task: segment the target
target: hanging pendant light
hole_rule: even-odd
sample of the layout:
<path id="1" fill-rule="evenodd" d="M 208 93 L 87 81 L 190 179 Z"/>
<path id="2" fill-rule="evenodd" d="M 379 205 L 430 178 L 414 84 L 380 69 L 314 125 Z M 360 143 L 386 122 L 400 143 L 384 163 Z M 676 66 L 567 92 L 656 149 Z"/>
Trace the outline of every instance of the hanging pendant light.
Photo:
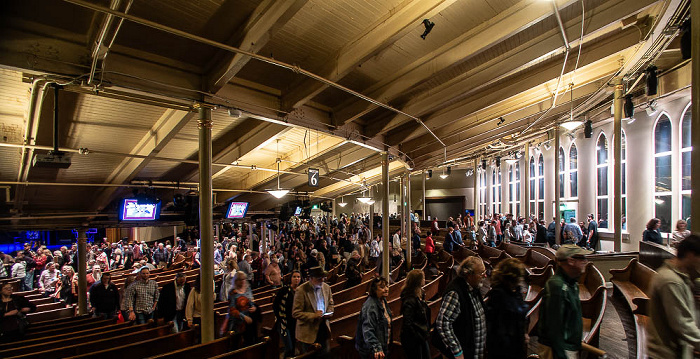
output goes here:
<path id="1" fill-rule="evenodd" d="M 280 166 L 281 158 L 279 158 L 279 143 L 280 139 L 277 139 L 277 189 L 270 189 L 266 190 L 267 192 L 276 198 L 279 199 L 283 197 L 291 191 L 288 189 L 284 189 L 280 188 Z"/>
<path id="2" fill-rule="evenodd" d="M 348 203 L 344 202 L 344 196 L 341 196 L 341 202 L 340 202 L 337 204 L 341 207 L 345 207 L 347 204 Z"/>

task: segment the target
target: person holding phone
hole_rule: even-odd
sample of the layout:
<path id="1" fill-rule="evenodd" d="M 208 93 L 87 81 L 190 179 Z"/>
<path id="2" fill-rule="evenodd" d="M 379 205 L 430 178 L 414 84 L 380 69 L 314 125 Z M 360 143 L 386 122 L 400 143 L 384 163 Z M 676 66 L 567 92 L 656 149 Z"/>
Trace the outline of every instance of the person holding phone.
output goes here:
<path id="1" fill-rule="evenodd" d="M 330 349 L 330 340 L 331 336 L 330 327 L 330 319 L 332 316 L 334 305 L 330 286 L 323 281 L 327 273 L 319 266 L 309 269 L 309 280 L 301 285 L 295 292 L 292 312 L 292 316 L 296 321 L 296 338 L 301 344 L 303 353 L 308 351 L 313 344 L 317 343 L 321 345 L 321 350 L 320 355 L 323 357 L 328 357 Z"/>

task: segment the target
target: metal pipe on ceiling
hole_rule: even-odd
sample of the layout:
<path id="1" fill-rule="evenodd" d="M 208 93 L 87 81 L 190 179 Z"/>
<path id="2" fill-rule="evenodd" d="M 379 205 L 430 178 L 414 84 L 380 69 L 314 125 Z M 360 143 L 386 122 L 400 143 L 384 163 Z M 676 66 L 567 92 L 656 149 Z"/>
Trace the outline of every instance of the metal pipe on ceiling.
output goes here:
<path id="1" fill-rule="evenodd" d="M 32 81 L 32 85 L 30 89 L 30 99 L 28 109 L 27 122 L 25 132 L 24 145 L 30 145 L 36 138 L 35 132 L 39 129 L 37 125 L 38 119 L 35 124 L 35 117 L 38 118 L 37 111 L 40 113 L 41 106 L 43 102 L 43 96 L 39 98 L 39 94 L 44 92 L 44 86 L 49 80 L 45 78 L 37 78 Z M 33 153 L 33 148 L 23 147 L 22 148 L 20 159 L 20 166 L 18 170 L 17 181 L 24 181 L 25 165 L 28 156 L 30 159 Z"/>
<path id="2" fill-rule="evenodd" d="M 116 187 L 139 188 L 149 188 L 183 190 L 188 189 L 173 185 L 162 185 L 140 184 L 123 184 L 101 183 L 86 183 L 54 182 L 15 181 L 0 181 L 0 186 L 5 185 L 43 186 L 72 187 Z M 267 194 L 267 191 L 261 191 L 238 189 L 214 188 L 213 192 L 239 192 L 248 193 Z M 299 195 L 302 195 L 315 198 L 328 199 L 333 199 L 329 197 L 312 195 L 307 192 L 298 192 Z"/>
<path id="3" fill-rule="evenodd" d="M 405 116 L 416 121 L 420 124 L 444 147 L 446 146 L 442 140 L 419 118 L 365 95 L 309 71 L 303 69 L 298 66 L 289 64 L 275 59 L 260 55 L 254 52 L 243 50 L 239 48 L 215 41 L 196 35 L 151 21 L 81 0 L 63 0 L 69 3 L 124 19 L 187 39 L 205 44 L 231 52 L 247 56 L 260 61 L 290 70 L 352 95 L 375 105 Z"/>
<path id="4" fill-rule="evenodd" d="M 93 83 L 98 61 L 100 57 L 100 53 L 104 45 L 104 42 L 110 27 L 114 18 L 114 15 L 108 14 L 103 25 L 100 30 L 96 44 L 94 46 L 92 53 L 92 61 L 91 68 L 88 79 L 88 85 L 92 85 Z M 116 11 L 121 3 L 121 0 L 112 0 L 109 8 Z M 106 49 L 104 54 L 103 61 L 105 57 L 106 59 L 108 49 Z M 116 38 L 116 32 L 115 35 Z"/>

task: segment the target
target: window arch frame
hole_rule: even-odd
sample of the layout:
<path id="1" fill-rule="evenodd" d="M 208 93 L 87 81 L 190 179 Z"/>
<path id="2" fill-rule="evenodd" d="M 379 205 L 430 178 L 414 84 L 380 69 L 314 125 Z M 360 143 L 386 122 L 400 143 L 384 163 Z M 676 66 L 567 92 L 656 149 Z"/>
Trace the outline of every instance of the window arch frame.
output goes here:
<path id="1" fill-rule="evenodd" d="M 566 164 L 567 164 L 567 157 L 568 157 L 563 148 L 561 145 L 557 151 L 557 161 L 556 165 L 559 166 L 559 198 L 567 198 L 566 193 L 567 195 L 566 186 L 566 176 L 568 172 Z"/>
<path id="2" fill-rule="evenodd" d="M 610 147 L 608 137 L 603 130 L 600 132 L 596 138 L 595 155 L 595 165 L 596 169 L 595 188 L 596 202 L 595 200 L 596 217 L 599 223 L 605 219 L 604 226 L 599 227 L 605 229 L 610 229 L 609 215 L 610 207 L 610 173 L 609 169 L 610 163 L 610 155 L 609 157 Z M 606 153 L 604 163 L 600 163 L 600 148 L 599 144 L 602 138 L 603 139 Z M 601 187 L 600 182 L 601 178 L 605 178 L 605 186 Z M 601 203 L 605 203 L 605 211 L 601 209 Z M 600 193 L 602 188 L 604 188 L 605 192 L 604 194 Z"/>
<path id="3" fill-rule="evenodd" d="M 545 219 L 544 213 L 545 209 L 544 204 L 545 201 L 544 196 L 545 198 L 544 182 L 545 166 L 543 153 L 540 151 L 537 162 L 537 184 L 538 188 L 537 195 L 537 210 L 536 215 L 538 219 Z"/>
<path id="4" fill-rule="evenodd" d="M 492 187 L 491 191 L 492 197 L 491 206 L 493 211 L 492 214 L 501 213 L 502 196 L 501 189 L 501 179 L 502 181 L 500 167 L 494 166 L 492 169 Z"/>
<path id="5" fill-rule="evenodd" d="M 479 168 L 476 175 L 478 176 L 479 188 L 479 204 L 480 216 L 484 216 L 488 213 L 486 211 L 488 207 L 486 199 L 487 180 L 486 171 Z"/>
<path id="6" fill-rule="evenodd" d="M 529 179 L 527 179 L 529 182 L 529 189 L 530 187 L 528 202 L 528 208 L 529 216 L 536 215 L 536 202 L 537 196 L 536 191 L 537 167 L 535 157 L 533 153 L 529 160 L 528 165 L 530 169 L 529 174 Z"/>
<path id="7" fill-rule="evenodd" d="M 692 192 L 690 188 L 684 188 L 684 161 L 686 154 L 690 157 L 692 150 L 692 137 L 688 146 L 684 146 L 684 126 L 686 119 L 686 115 L 688 115 L 689 127 L 690 132 L 692 135 L 692 112 L 691 103 L 688 103 L 682 112 L 679 122 L 679 141 L 678 145 L 679 149 L 679 157 L 678 161 L 680 172 L 679 180 L 673 185 L 677 185 L 679 189 L 679 194 L 680 198 L 678 202 L 680 219 L 687 220 L 690 216 L 690 208 L 689 208 L 686 216 L 684 212 L 684 202 L 687 197 L 688 200 L 688 206 L 690 206 L 690 200 Z M 688 166 L 691 166 L 691 159 L 688 157 Z"/>
<path id="8" fill-rule="evenodd" d="M 578 170 L 578 148 L 575 142 L 572 141 L 569 147 L 568 153 L 569 165 L 567 169 L 569 184 L 568 182 L 569 198 L 574 199 L 578 198 L 578 176 L 577 178 Z M 572 166 L 572 150 L 576 152 L 576 156 L 575 166 Z M 574 186 L 577 189 L 574 192 Z"/>
<path id="9" fill-rule="evenodd" d="M 674 185 L 673 174 L 673 165 L 674 161 L 673 150 L 673 141 L 674 123 L 669 113 L 663 110 L 655 120 L 651 132 L 651 143 L 653 147 L 652 168 L 654 169 L 652 185 L 653 191 L 652 205 L 654 217 L 660 219 L 662 223 L 659 229 L 662 233 L 671 233 L 672 230 L 674 201 L 673 190 Z M 657 158 L 669 157 L 670 169 L 671 172 L 669 176 L 670 180 L 668 191 L 657 191 Z M 669 137 L 669 145 L 670 149 L 667 151 L 657 152 L 657 134 L 656 136 L 657 127 L 663 118 L 669 123 L 670 129 L 668 133 Z M 663 220 L 659 215 L 657 206 L 663 204 L 667 198 L 671 202 L 668 208 L 668 223 L 665 224 Z M 666 199 L 661 199 L 660 197 L 665 197 Z"/>
<path id="10" fill-rule="evenodd" d="M 521 181 L 520 176 L 520 165 L 519 167 L 520 160 L 514 163 L 509 165 L 509 202 L 510 212 L 515 218 L 519 217 L 520 213 L 520 185 Z"/>

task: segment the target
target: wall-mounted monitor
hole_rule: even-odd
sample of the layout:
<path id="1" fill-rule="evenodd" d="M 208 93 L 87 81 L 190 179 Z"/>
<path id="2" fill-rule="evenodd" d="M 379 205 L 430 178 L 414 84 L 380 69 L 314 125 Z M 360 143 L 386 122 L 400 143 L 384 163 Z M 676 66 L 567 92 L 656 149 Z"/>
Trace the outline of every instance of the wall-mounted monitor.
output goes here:
<path id="1" fill-rule="evenodd" d="M 147 203 L 139 202 L 139 200 L 134 198 L 122 200 L 122 204 L 120 207 L 120 220 L 127 221 L 151 221 L 159 218 L 160 210 L 160 201 L 153 201 L 153 203 Z"/>
<path id="2" fill-rule="evenodd" d="M 300 216 L 302 213 L 302 207 L 297 206 L 294 213 L 294 216 Z"/>
<path id="3" fill-rule="evenodd" d="M 234 219 L 239 219 L 245 217 L 248 209 L 249 203 L 247 202 L 230 202 L 227 213 L 225 218 Z"/>

